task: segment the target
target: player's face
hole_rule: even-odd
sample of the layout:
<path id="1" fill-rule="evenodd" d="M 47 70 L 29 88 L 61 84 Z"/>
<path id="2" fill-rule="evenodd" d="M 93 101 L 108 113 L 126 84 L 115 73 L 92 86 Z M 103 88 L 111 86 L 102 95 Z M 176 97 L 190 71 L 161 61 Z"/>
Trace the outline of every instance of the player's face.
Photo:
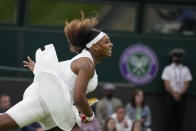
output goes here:
<path id="1" fill-rule="evenodd" d="M 101 56 L 106 57 L 111 57 L 112 55 L 112 49 L 113 45 L 110 40 L 110 38 L 106 35 L 96 44 L 97 50 L 97 51 Z"/>

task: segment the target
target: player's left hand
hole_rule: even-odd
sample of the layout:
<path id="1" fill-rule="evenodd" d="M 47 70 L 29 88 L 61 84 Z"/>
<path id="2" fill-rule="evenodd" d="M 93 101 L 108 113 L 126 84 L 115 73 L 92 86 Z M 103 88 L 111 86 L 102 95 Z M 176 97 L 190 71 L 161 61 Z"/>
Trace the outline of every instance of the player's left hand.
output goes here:
<path id="1" fill-rule="evenodd" d="M 31 71 L 33 72 L 34 70 L 35 63 L 28 55 L 27 60 L 28 61 L 23 61 L 24 67 L 26 67 Z"/>

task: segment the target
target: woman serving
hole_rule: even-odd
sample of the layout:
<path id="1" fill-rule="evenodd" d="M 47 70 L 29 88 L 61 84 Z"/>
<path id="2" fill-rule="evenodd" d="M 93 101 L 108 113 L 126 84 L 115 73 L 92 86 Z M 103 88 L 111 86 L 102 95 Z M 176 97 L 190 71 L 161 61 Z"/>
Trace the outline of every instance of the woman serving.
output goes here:
<path id="1" fill-rule="evenodd" d="M 105 58 L 112 56 L 112 44 L 107 34 L 99 30 L 94 28 L 98 21 L 94 18 L 86 18 L 82 17 L 81 19 L 77 19 L 70 22 L 66 24 L 64 31 L 67 39 L 69 43 L 70 50 L 75 53 L 77 53 L 77 55 L 71 59 L 63 62 L 58 62 L 54 46 L 52 44 L 45 46 L 45 50 L 38 49 L 36 52 L 36 63 L 34 68 L 32 61 L 25 62 L 25 66 L 29 67 L 35 74 L 33 83 L 27 88 L 24 94 L 23 100 L 18 103 L 5 113 L 0 116 L 0 130 L 2 131 L 28 125 L 34 122 L 39 122 L 45 130 L 51 130 L 55 128 L 53 127 L 58 127 L 63 130 L 71 130 L 76 122 L 80 121 L 78 110 L 83 113 L 86 117 L 81 122 L 88 122 L 92 121 L 94 117 L 94 113 L 90 108 L 87 101 L 86 93 L 93 91 L 97 86 L 98 81 L 95 66 Z"/>

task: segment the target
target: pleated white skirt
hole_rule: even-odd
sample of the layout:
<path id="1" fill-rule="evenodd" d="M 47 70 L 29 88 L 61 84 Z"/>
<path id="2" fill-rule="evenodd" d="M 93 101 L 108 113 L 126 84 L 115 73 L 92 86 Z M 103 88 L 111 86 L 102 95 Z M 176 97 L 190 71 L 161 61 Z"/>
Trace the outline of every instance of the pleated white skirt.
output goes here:
<path id="1" fill-rule="evenodd" d="M 73 102 L 71 101 L 71 97 L 69 89 L 65 83 L 64 85 L 62 78 L 59 77 L 58 58 L 57 60 L 56 52 L 53 45 L 46 45 L 44 52 L 38 49 L 36 53 L 36 65 L 34 71 L 35 76 L 32 85 L 29 86 L 25 92 L 23 100 L 15 105 L 11 109 L 7 111 L 7 114 L 11 116 L 16 122 L 20 127 L 23 127 L 30 124 L 34 122 L 39 122 L 45 130 L 50 129 L 57 126 L 63 130 L 70 131 L 77 121 L 78 125 L 81 121 L 78 111 L 73 105 Z"/>

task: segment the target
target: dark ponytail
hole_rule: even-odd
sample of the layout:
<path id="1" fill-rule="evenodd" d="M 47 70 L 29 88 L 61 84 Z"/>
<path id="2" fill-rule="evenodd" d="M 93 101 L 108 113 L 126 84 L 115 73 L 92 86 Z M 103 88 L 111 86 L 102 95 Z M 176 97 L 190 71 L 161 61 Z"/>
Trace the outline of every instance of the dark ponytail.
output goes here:
<path id="1" fill-rule="evenodd" d="M 89 42 L 98 35 L 100 31 L 94 28 L 97 24 L 98 23 L 95 17 L 91 18 L 84 18 L 83 12 L 82 14 L 82 18 L 80 19 L 76 19 L 70 22 L 66 22 L 66 25 L 64 29 L 65 35 L 69 43 L 73 47 L 75 47 L 75 51 L 76 53 L 80 53 L 82 49 L 86 48 L 86 44 Z"/>

